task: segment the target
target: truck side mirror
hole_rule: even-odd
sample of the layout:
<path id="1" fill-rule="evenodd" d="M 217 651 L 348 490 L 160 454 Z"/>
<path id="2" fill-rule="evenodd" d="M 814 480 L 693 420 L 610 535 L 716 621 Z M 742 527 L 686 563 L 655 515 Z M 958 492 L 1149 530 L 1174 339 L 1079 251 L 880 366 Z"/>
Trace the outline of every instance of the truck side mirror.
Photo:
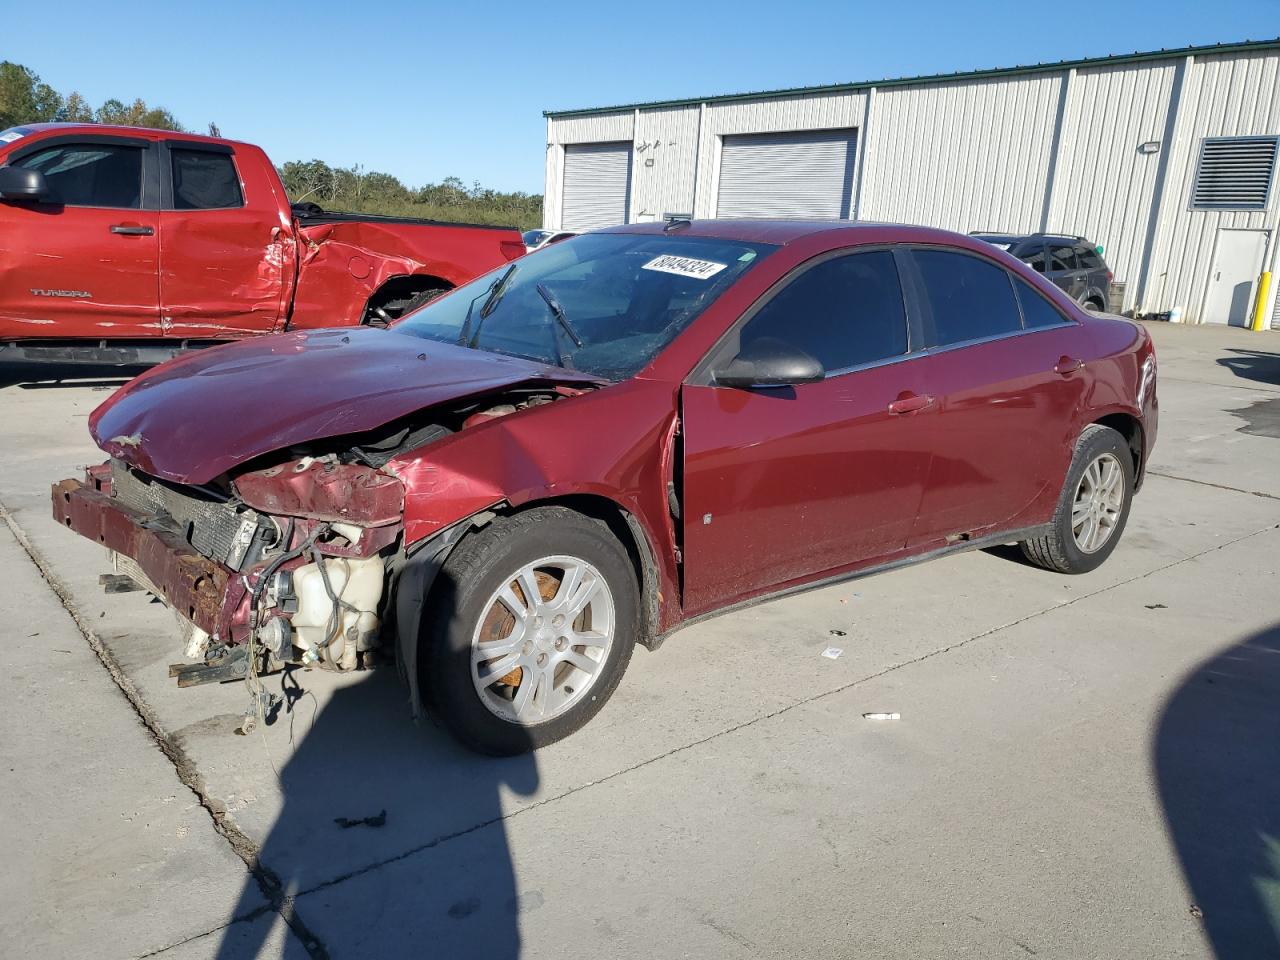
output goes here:
<path id="1" fill-rule="evenodd" d="M 31 170 L 19 167 L 5 166 L 0 168 L 0 201 L 39 202 L 49 199 L 50 191 L 43 173 L 37 170 Z"/>

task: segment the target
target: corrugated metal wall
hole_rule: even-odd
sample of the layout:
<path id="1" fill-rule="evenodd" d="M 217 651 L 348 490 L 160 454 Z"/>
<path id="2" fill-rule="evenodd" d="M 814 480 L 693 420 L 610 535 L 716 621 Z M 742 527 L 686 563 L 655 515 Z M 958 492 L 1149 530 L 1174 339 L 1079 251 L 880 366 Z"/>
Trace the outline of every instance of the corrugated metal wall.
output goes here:
<path id="1" fill-rule="evenodd" d="M 695 173 L 697 164 L 699 106 L 640 112 L 635 148 L 632 222 L 645 222 L 661 219 L 664 213 L 691 213 Z"/>
<path id="2" fill-rule="evenodd" d="M 1032 231 L 1039 228 L 1043 214 L 1049 157 L 1052 147 L 1060 78 L 1052 75 L 1022 76 L 999 83 L 980 81 L 890 88 L 877 91 L 865 140 L 867 153 L 859 219 L 910 222 L 967 232 L 978 230 Z"/>
<path id="3" fill-rule="evenodd" d="M 1054 185 L 1044 229 L 1082 234 L 1105 248 L 1104 256 L 1117 279 L 1126 283 L 1124 309 L 1133 308 L 1149 236 L 1161 157 L 1159 153 L 1140 153 L 1140 144 L 1164 139 L 1176 66 L 1173 62 L 1089 69 L 1073 73 L 1066 79 L 1066 100 L 1054 174 Z"/>
<path id="4" fill-rule="evenodd" d="M 1280 246 L 1280 185 L 1273 189 L 1266 212 L 1192 211 L 1189 197 L 1201 140 L 1206 136 L 1280 134 L 1280 52 L 1272 50 L 1191 56 L 979 79 L 968 79 L 615 112 L 549 120 L 545 225 L 559 226 L 564 144 L 629 139 L 636 143 L 629 217 L 633 222 L 691 210 L 698 218 L 715 216 L 721 148 L 725 135 L 855 128 L 860 152 L 851 188 L 855 219 L 923 223 L 962 231 L 1047 229 L 1084 234 L 1101 245 L 1118 281 L 1125 282 L 1125 308 L 1157 313 L 1179 304 L 1190 322 L 1199 319 L 1218 228 L 1241 227 L 1270 230 L 1267 264 L 1275 264 Z M 1142 143 L 1159 143 L 1155 152 L 1140 151 Z"/>
<path id="5" fill-rule="evenodd" d="M 1280 133 L 1280 55 L 1272 54 L 1197 57 L 1191 64 L 1182 94 L 1177 135 L 1169 160 L 1167 194 L 1151 264 L 1150 299 L 1165 305 L 1182 305 L 1189 322 L 1200 321 L 1217 232 L 1221 228 L 1269 229 L 1271 235 L 1268 262 L 1274 262 L 1276 229 L 1280 226 L 1280 189 L 1273 187 L 1269 207 L 1264 211 L 1191 210 L 1190 205 L 1193 182 L 1202 138 L 1212 136 Z"/>

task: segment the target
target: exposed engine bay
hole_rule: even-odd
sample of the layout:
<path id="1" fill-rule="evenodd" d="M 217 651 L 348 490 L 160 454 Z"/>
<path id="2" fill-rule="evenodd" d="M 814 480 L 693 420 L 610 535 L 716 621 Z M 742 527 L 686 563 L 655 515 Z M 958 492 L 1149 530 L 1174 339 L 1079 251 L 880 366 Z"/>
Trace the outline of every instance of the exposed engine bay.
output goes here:
<path id="1" fill-rule="evenodd" d="M 249 678 L 259 717 L 273 705 L 255 679 L 290 664 L 345 672 L 376 664 L 392 607 L 389 588 L 397 560 L 403 559 L 404 484 L 387 466 L 394 459 L 505 416 L 585 392 L 577 387 L 558 387 L 513 390 L 444 409 L 434 408 L 363 433 L 332 437 L 275 451 L 202 485 L 179 484 L 151 476 L 117 458 L 88 470 L 88 485 L 66 480 L 54 490 L 55 515 L 110 549 L 116 571 L 172 606 L 184 628 L 187 663 L 169 669 L 181 686 Z"/>

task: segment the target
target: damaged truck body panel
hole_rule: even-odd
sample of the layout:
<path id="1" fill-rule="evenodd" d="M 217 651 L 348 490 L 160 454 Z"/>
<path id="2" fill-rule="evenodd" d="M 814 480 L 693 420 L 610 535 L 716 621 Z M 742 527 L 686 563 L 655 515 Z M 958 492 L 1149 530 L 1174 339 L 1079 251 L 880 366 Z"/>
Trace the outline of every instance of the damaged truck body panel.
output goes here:
<path id="1" fill-rule="evenodd" d="M 1114 547 L 1156 436 L 1155 355 L 1140 325 L 1086 313 L 1005 253 L 979 241 L 925 228 L 792 223 L 713 222 L 632 226 L 575 237 L 498 268 L 382 329 L 294 331 L 181 357 L 132 380 L 90 415 L 90 432 L 111 461 L 53 486 L 54 517 L 116 554 L 119 569 L 168 602 L 189 626 L 188 655 L 204 663 L 178 669 L 180 682 L 225 679 L 246 661 L 263 670 L 289 663 L 346 671 L 395 654 L 416 712 L 423 706 L 471 747 L 504 754 L 555 741 L 587 721 L 611 694 L 636 642 L 651 647 L 691 620 L 783 592 L 989 543 L 1059 538 L 1028 555 L 1065 573 L 1093 569 Z M 939 251 L 1007 295 L 1008 333 L 953 345 L 941 343 L 935 320 L 954 304 L 924 281 Z M 1112 538 L 1069 554 L 1058 547 L 1084 509 Z M 816 295 L 806 283 L 835 276 L 836 292 Z M 867 337 L 847 333 L 880 321 L 890 328 Z M 991 472 L 986 460 L 1016 465 L 1016 473 Z"/>
<path id="2" fill-rule="evenodd" d="M 145 362 L 168 351 L 298 328 L 385 324 L 424 301 L 526 252 L 514 228 L 323 212 L 313 204 L 292 206 L 274 166 L 259 146 L 233 141 L 167 131 L 83 124 L 36 124 L 0 133 L 0 168 L 21 171 L 19 187 L 0 191 L 0 358 Z"/>

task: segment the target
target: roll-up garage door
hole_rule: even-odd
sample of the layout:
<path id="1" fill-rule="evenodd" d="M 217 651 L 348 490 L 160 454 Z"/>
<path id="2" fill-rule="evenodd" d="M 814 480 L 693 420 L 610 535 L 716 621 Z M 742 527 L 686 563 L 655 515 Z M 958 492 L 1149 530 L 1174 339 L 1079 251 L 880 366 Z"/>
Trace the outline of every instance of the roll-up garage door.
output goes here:
<path id="1" fill-rule="evenodd" d="M 725 135 L 722 142 L 717 208 L 717 216 L 723 218 L 781 217 L 812 218 L 846 218 L 850 215 L 855 156 L 856 130 L 846 129 L 773 134 Z"/>
<path id="2" fill-rule="evenodd" d="M 627 216 L 632 143 L 627 142 L 612 143 L 574 144 L 565 146 L 562 230 L 585 231 L 625 223 Z"/>

